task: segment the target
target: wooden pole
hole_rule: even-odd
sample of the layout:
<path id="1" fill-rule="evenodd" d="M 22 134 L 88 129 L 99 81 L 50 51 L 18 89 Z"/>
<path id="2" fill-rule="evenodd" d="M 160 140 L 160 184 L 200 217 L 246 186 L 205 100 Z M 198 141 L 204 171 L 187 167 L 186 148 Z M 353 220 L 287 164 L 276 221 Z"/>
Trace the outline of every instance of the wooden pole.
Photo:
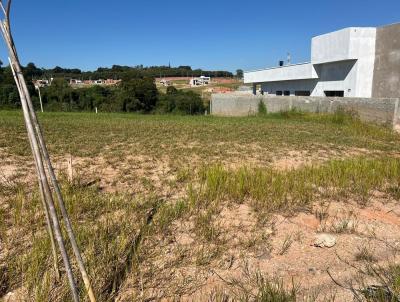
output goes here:
<path id="1" fill-rule="evenodd" d="M 67 159 L 67 168 L 68 180 L 71 184 L 73 181 L 73 170 L 72 155 L 69 155 Z"/>
<path id="2" fill-rule="evenodd" d="M 40 88 L 38 85 L 37 90 L 38 90 L 40 105 L 42 114 L 44 112 L 43 107 L 42 99 L 41 94 Z"/>

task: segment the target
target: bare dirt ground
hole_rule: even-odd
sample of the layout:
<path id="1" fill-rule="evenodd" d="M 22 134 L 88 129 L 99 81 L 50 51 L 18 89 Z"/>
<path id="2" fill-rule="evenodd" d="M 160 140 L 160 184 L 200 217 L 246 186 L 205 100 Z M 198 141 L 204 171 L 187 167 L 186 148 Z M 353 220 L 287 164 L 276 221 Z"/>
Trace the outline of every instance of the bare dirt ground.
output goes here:
<path id="1" fill-rule="evenodd" d="M 207 246 L 195 234 L 193 221 L 180 221 L 167 236 L 144 244 L 151 256 L 141 264 L 139 274 L 143 275 L 143 284 L 138 284 L 136 274 L 124 282 L 116 301 L 131 301 L 132 295 L 139 295 L 143 301 L 155 300 L 166 301 L 209 301 L 219 291 L 235 291 L 235 280 L 250 280 L 256 272 L 284 280 L 285 284 L 296 284 L 305 297 L 323 301 L 333 298 L 337 301 L 351 301 L 353 295 L 350 291 L 334 285 L 333 277 L 338 283 L 349 286 L 365 265 L 366 256 L 376 265 L 384 266 L 390 263 L 399 261 L 400 241 L 400 204 L 377 192 L 368 206 L 364 207 L 350 200 L 344 203 L 326 200 L 322 200 L 314 206 L 299 213 L 285 216 L 274 214 L 268 217 L 266 223 L 260 224 L 253 210 L 246 203 L 235 206 L 228 206 L 223 209 L 214 223 L 219 232 L 218 240 Z M 104 158 L 73 158 L 75 175 L 83 182 L 97 181 L 104 192 L 128 191 L 132 194 L 147 194 L 154 190 L 169 198 L 178 199 L 185 195 L 184 188 L 168 187 L 165 182 L 174 180 L 176 174 L 166 161 L 155 161 L 144 156 L 130 156 L 111 166 Z M 349 149 L 340 154 L 336 151 L 331 154 L 325 150 L 310 154 L 305 151 L 292 151 L 282 152 L 282 157 L 274 156 L 270 166 L 280 170 L 296 169 L 305 165 L 315 165 L 331 158 L 370 154 L 366 149 Z M 21 167 L 21 162 L 16 158 L 1 166 L 1 174 L 4 179 L 20 178 L 27 182 L 34 180 L 34 173 L 32 162 Z M 331 234 L 337 242 L 331 249 L 313 246 L 317 236 L 324 233 Z M 66 161 L 62 158 L 57 158 L 55 166 L 59 174 L 67 171 Z M 18 296 L 18 292 L 9 296 L 10 302 Z M 153 280 L 147 280 L 146 275 L 158 276 Z M 235 168 L 235 160 L 229 164 Z M 0 250 L 0 257 L 6 252 Z"/>
<path id="2" fill-rule="evenodd" d="M 152 156 L 127 154 L 111 160 L 104 156 L 92 157 L 72 157 L 74 177 L 83 182 L 97 182 L 105 192 L 126 192 L 134 194 L 146 193 L 154 189 L 158 192 L 164 191 L 164 195 L 173 198 L 180 198 L 181 192 L 165 190 L 167 184 L 176 178 L 176 173 L 186 170 L 195 170 L 202 166 L 204 160 L 193 155 L 190 162 L 184 162 L 180 167 L 167 156 L 156 158 Z M 238 151 L 231 151 L 228 160 L 216 157 L 215 161 L 233 169 L 242 167 L 244 163 L 251 168 L 260 168 L 268 166 L 281 171 L 297 169 L 306 166 L 317 165 L 333 159 L 343 159 L 358 156 L 376 156 L 383 153 L 379 151 L 373 151 L 362 148 L 347 148 L 330 150 L 324 149 L 310 151 L 306 150 L 282 150 L 278 153 L 264 153 L 262 157 L 257 156 L 258 152 L 262 150 L 261 146 L 253 144 L 245 146 L 249 153 L 245 155 Z M 33 161 L 26 157 L 17 157 L 0 151 L 0 156 L 8 159 L 0 167 L 0 178 L 10 180 L 17 179 L 32 183 L 36 176 Z M 54 156 L 53 162 L 56 173 L 66 176 L 68 168 L 67 163 L 70 155 Z M 396 157 L 400 155 L 393 152 L 390 156 Z"/>
<path id="3" fill-rule="evenodd" d="M 335 301 L 351 301 L 353 296 L 350 291 L 335 286 L 328 271 L 337 282 L 350 286 L 365 264 L 362 258 L 363 252 L 367 250 L 374 264 L 385 266 L 388 262 L 399 261 L 400 241 L 398 235 L 400 231 L 400 205 L 390 202 L 380 203 L 378 197 L 369 208 L 362 208 L 355 204 L 325 203 L 310 210 L 290 217 L 275 215 L 271 216 L 267 225 L 260 227 L 250 208 L 245 205 L 224 209 L 216 223 L 221 233 L 222 248 L 205 249 L 193 234 L 193 227 L 188 223 L 176 226 L 176 232 L 167 238 L 161 238 L 151 253 L 156 254 L 150 263 L 143 265 L 144 271 L 139 272 L 145 276 L 151 271 L 158 277 L 154 280 L 147 280 L 142 292 L 135 291 L 138 287 L 134 280 L 127 280 L 117 301 L 130 301 L 131 296 L 139 294 L 144 299 L 170 301 L 178 299 L 185 301 L 209 301 L 212 293 L 222 288 L 234 291 L 234 280 L 244 280 L 256 272 L 283 279 L 288 284 L 294 283 L 299 285 L 304 297 L 316 297 L 316 301 L 324 301 L 335 296 Z M 322 248 L 314 246 L 316 236 L 322 233 L 332 233 L 336 240 L 336 245 L 331 248 Z M 322 209 L 325 217 L 321 220 L 316 217 Z M 198 261 L 205 261 L 206 265 L 199 267 Z M 219 255 L 213 258 L 214 253 Z"/>

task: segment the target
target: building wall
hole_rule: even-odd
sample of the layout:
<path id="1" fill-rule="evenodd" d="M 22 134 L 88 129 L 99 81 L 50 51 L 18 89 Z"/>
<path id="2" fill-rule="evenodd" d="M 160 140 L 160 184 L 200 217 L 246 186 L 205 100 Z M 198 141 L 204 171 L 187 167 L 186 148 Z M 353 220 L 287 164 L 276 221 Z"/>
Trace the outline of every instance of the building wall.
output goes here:
<path id="1" fill-rule="evenodd" d="M 324 112 L 333 113 L 339 108 L 343 108 L 357 112 L 361 120 L 380 124 L 391 125 L 395 128 L 399 125 L 400 112 L 399 107 L 399 98 L 385 98 L 381 99 L 369 98 L 342 98 L 320 97 L 288 97 L 255 96 L 251 94 L 213 94 L 211 102 L 211 114 L 223 116 L 245 116 L 257 114 L 258 105 L 260 101 L 264 102 L 269 113 L 291 110 L 295 108 L 301 111 L 312 112 Z"/>
<path id="2" fill-rule="evenodd" d="M 244 83 L 260 83 L 265 82 L 266 79 L 271 82 L 271 81 L 296 80 L 316 78 L 318 77 L 312 64 L 308 63 L 303 64 L 299 64 L 280 67 L 272 68 L 257 71 L 249 72 L 244 73 Z"/>
<path id="3" fill-rule="evenodd" d="M 346 97 L 371 97 L 375 56 L 376 28 L 357 28 L 353 27 L 315 37 L 312 40 L 312 61 L 320 78 L 320 81 L 315 90 L 312 96 L 324 96 L 324 90 L 343 90 Z"/>
<path id="4" fill-rule="evenodd" d="M 350 50 L 351 34 L 352 28 L 347 28 L 341 30 L 325 34 L 312 38 L 311 53 L 311 62 L 314 64 L 320 64 L 330 62 L 346 60 L 353 59 L 358 59 L 350 56 Z"/>
<path id="5" fill-rule="evenodd" d="M 373 91 L 372 93 L 373 97 L 400 97 L 400 23 L 398 24 L 377 28 L 376 50 L 375 65 L 373 83 Z"/>
<path id="6" fill-rule="evenodd" d="M 317 84 L 317 80 L 297 80 L 295 81 L 287 81 L 271 82 L 263 83 L 262 82 L 261 87 L 263 91 L 269 94 L 275 94 L 277 90 L 278 91 L 290 91 L 291 95 L 295 95 L 295 91 L 308 91 L 313 92 Z"/>
<path id="7" fill-rule="evenodd" d="M 316 65 L 316 71 L 319 76 L 319 80 L 311 96 L 325 96 L 325 91 L 344 91 L 344 97 L 355 97 L 358 95 L 356 93 L 358 61 L 354 60 L 350 60 L 346 61 L 341 61 Z"/>
<path id="8" fill-rule="evenodd" d="M 315 66 L 315 69 L 320 79 L 310 80 L 277 81 L 275 82 L 265 82 L 261 84 L 262 90 L 270 94 L 276 94 L 276 91 L 290 91 L 291 95 L 295 95 L 295 91 L 310 91 L 311 96 L 325 96 L 325 91 L 344 91 L 344 97 L 355 97 L 356 95 L 357 61 L 353 60 L 351 61 L 341 61 L 332 63 L 320 64 Z"/>
<path id="9" fill-rule="evenodd" d="M 357 56 L 357 72 L 355 90 L 353 96 L 360 97 L 365 97 L 369 98 L 372 97 L 372 88 L 374 68 L 375 56 L 376 32 L 376 28 L 356 28 L 352 30 L 351 41 L 350 56 Z"/>

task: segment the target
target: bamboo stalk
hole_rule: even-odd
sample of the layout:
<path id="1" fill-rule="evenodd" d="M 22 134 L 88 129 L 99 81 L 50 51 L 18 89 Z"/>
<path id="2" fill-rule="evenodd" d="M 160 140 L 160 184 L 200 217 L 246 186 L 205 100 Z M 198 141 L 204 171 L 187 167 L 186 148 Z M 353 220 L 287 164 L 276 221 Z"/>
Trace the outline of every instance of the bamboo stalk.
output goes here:
<path id="1" fill-rule="evenodd" d="M 32 117 L 33 122 L 38 136 L 39 141 L 42 151 L 44 159 L 46 163 L 51 181 L 55 191 L 59 207 L 64 220 L 64 222 L 71 245 L 80 270 L 81 274 L 83 280 L 91 302 L 96 302 L 96 300 L 92 286 L 83 261 L 73 230 L 71 222 L 68 215 L 62 195 L 60 187 L 56 177 L 54 169 L 51 162 L 46 144 L 45 144 L 41 128 L 33 108 L 30 98 L 28 98 L 28 103 Z"/>
<path id="2" fill-rule="evenodd" d="M 30 115 L 32 119 L 33 123 L 44 160 L 46 163 L 50 178 L 55 191 L 59 207 L 61 211 L 64 221 L 68 236 L 70 240 L 73 251 L 83 280 L 88 294 L 91 302 L 96 302 L 96 300 L 92 286 L 83 261 L 73 230 L 71 222 L 68 215 L 62 195 L 61 190 L 54 171 L 44 139 L 40 125 L 37 119 L 29 93 L 25 82 L 22 82 L 23 90 L 25 94 Z M 22 72 L 21 75 L 23 77 Z"/>
<path id="3" fill-rule="evenodd" d="M 45 213 L 48 231 L 50 237 L 51 243 L 52 252 L 54 261 L 54 263 L 53 263 L 57 282 L 58 281 L 60 281 L 60 273 L 56 248 L 54 234 L 53 228 L 52 228 L 50 219 L 49 210 L 47 204 L 45 203 L 45 199 L 44 190 L 42 185 L 40 182 L 40 190 L 42 203 L 45 210 Z"/>
<path id="4" fill-rule="evenodd" d="M 19 89 L 24 93 L 27 103 L 31 119 L 33 123 L 42 153 L 44 160 L 46 163 L 52 184 L 55 190 L 57 199 L 64 221 L 71 244 L 87 291 L 91 302 L 96 302 L 95 296 L 87 273 L 83 261 L 81 254 L 78 247 L 70 220 L 67 212 L 65 206 L 58 181 L 57 180 L 55 174 L 44 139 L 30 96 L 24 79 L 21 72 L 19 75 Z M 10 30 L 10 25 L 8 21 L 9 12 L 11 1 L 8 1 L 8 3 L 6 14 L 6 20 L 5 24 L 8 31 L 5 31 L 6 35 L 4 35 L 9 41 L 8 45 L 11 45 L 11 49 L 15 57 L 16 64 L 18 62 L 17 68 L 20 68 L 18 57 Z M 53 203 L 52 198 L 51 201 Z"/>
<path id="5" fill-rule="evenodd" d="M 39 86 L 37 87 L 39 98 L 41 110 L 42 114 L 44 112 L 42 98 L 40 88 Z"/>
<path id="6" fill-rule="evenodd" d="M 71 266 L 62 235 L 60 226 L 54 205 L 49 185 L 47 179 L 39 147 L 30 118 L 29 111 L 27 104 L 26 97 L 24 92 L 22 89 L 21 100 L 23 110 L 24 118 L 28 133 L 31 143 L 32 150 L 36 164 L 38 168 L 38 175 L 40 183 L 43 189 L 43 193 L 44 201 L 47 205 L 49 209 L 49 213 L 52 221 L 55 237 L 59 247 L 64 263 L 71 289 L 72 294 L 75 301 L 79 301 L 79 299 L 75 282 L 73 275 Z M 20 70 L 16 72 L 19 85 L 21 84 L 20 78 L 22 74 Z M 18 68 L 18 64 L 17 66 L 13 64 L 14 69 Z M 3 25 L 2 27 L 0 23 L 0 25 L 3 30 Z"/>
<path id="7" fill-rule="evenodd" d="M 27 87 L 21 68 L 14 43 L 11 34 L 9 22 L 9 16 L 11 4 L 11 0 L 7 1 L 7 11 L 4 10 L 3 1 L 0 1 L 1 8 L 5 11 L 6 19 L 0 22 L 0 27 L 9 52 L 11 62 L 14 69 L 16 83 L 19 90 L 23 112 L 25 122 L 29 139 L 31 143 L 31 147 L 37 167 L 38 175 L 43 191 L 44 203 L 46 203 L 48 207 L 51 220 L 53 224 L 54 234 L 62 256 L 69 282 L 72 296 L 74 301 L 79 302 L 79 297 L 71 266 L 62 235 L 61 230 L 49 185 L 47 179 L 41 153 L 31 118 L 30 110 L 28 103 L 29 93 Z"/>
<path id="8" fill-rule="evenodd" d="M 49 210 L 47 205 L 45 201 L 45 198 L 43 186 L 39 177 L 39 188 L 41 196 L 42 203 L 45 213 L 45 214 L 47 225 L 48 232 L 50 237 L 53 257 L 54 263 L 54 267 L 57 281 L 61 280 L 60 279 L 60 273 L 58 264 L 58 260 L 56 248 L 55 244 L 54 233 L 51 223 L 50 219 Z M 21 96 L 22 92 L 22 91 L 20 86 L 17 80 L 16 74 L 12 64 L 10 58 L 8 58 L 10 63 L 11 70 L 15 81 L 16 81 L 18 91 Z M 35 160 L 34 160 L 37 173 L 39 176 L 39 169 L 37 165 L 37 161 L 35 157 Z M 32 149 L 33 148 L 31 138 L 29 137 L 28 136 L 31 148 Z"/>
<path id="9" fill-rule="evenodd" d="M 34 131 L 30 117 L 25 95 L 22 89 L 21 100 L 23 110 L 24 118 L 28 133 L 28 136 L 30 140 L 32 150 L 38 171 L 39 182 L 43 190 L 44 203 L 47 204 L 49 210 L 49 214 L 52 221 L 55 238 L 59 247 L 64 263 L 71 289 L 74 301 L 79 301 L 78 293 L 73 275 L 71 266 L 62 235 L 60 226 L 54 205 L 49 185 L 47 179 L 41 155 L 36 136 L 35 137 Z M 21 85 L 20 77 L 16 71 L 17 77 L 17 82 Z M 14 70 L 16 67 L 13 63 Z M 2 23 L 0 26 L 3 29 Z"/>

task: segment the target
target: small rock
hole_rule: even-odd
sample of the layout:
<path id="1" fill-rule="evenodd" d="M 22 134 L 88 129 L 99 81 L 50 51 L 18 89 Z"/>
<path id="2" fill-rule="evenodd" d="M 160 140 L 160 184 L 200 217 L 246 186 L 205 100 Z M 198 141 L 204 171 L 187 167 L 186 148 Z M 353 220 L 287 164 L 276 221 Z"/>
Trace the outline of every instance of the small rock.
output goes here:
<path id="1" fill-rule="evenodd" d="M 26 296 L 27 298 L 27 294 L 25 289 L 21 287 L 21 288 L 15 290 L 15 291 L 7 293 L 4 297 L 1 297 L 0 295 L 0 301 L 7 302 L 16 302 L 27 301 Z"/>
<path id="2" fill-rule="evenodd" d="M 230 269 L 233 265 L 235 258 L 233 255 L 225 255 L 222 260 L 221 263 L 221 267 L 223 267 L 225 269 Z"/>
<path id="3" fill-rule="evenodd" d="M 361 290 L 361 293 L 368 299 L 375 300 L 373 301 L 378 300 L 385 299 L 381 301 L 400 301 L 390 289 L 385 286 L 381 286 L 373 285 L 371 286 L 370 286 L 365 289 Z"/>
<path id="4" fill-rule="evenodd" d="M 313 267 L 312 267 L 308 269 L 309 272 L 315 275 L 317 271 L 317 269 Z"/>
<path id="5" fill-rule="evenodd" d="M 260 260 L 268 260 L 272 259 L 271 253 L 268 251 L 263 251 L 258 255 L 256 255 L 256 258 Z"/>
<path id="6" fill-rule="evenodd" d="M 272 235 L 274 232 L 272 228 L 269 228 L 265 230 L 265 234 L 268 236 Z"/>
<path id="7" fill-rule="evenodd" d="M 329 234 L 321 234 L 317 235 L 314 242 L 314 246 L 323 248 L 324 247 L 330 248 L 334 246 L 336 243 L 336 238 L 333 236 Z"/>
<path id="8" fill-rule="evenodd" d="M 14 293 L 12 292 L 7 293 L 3 298 L 3 301 L 6 302 L 14 302 L 14 301 L 16 302 L 17 300 Z"/>

